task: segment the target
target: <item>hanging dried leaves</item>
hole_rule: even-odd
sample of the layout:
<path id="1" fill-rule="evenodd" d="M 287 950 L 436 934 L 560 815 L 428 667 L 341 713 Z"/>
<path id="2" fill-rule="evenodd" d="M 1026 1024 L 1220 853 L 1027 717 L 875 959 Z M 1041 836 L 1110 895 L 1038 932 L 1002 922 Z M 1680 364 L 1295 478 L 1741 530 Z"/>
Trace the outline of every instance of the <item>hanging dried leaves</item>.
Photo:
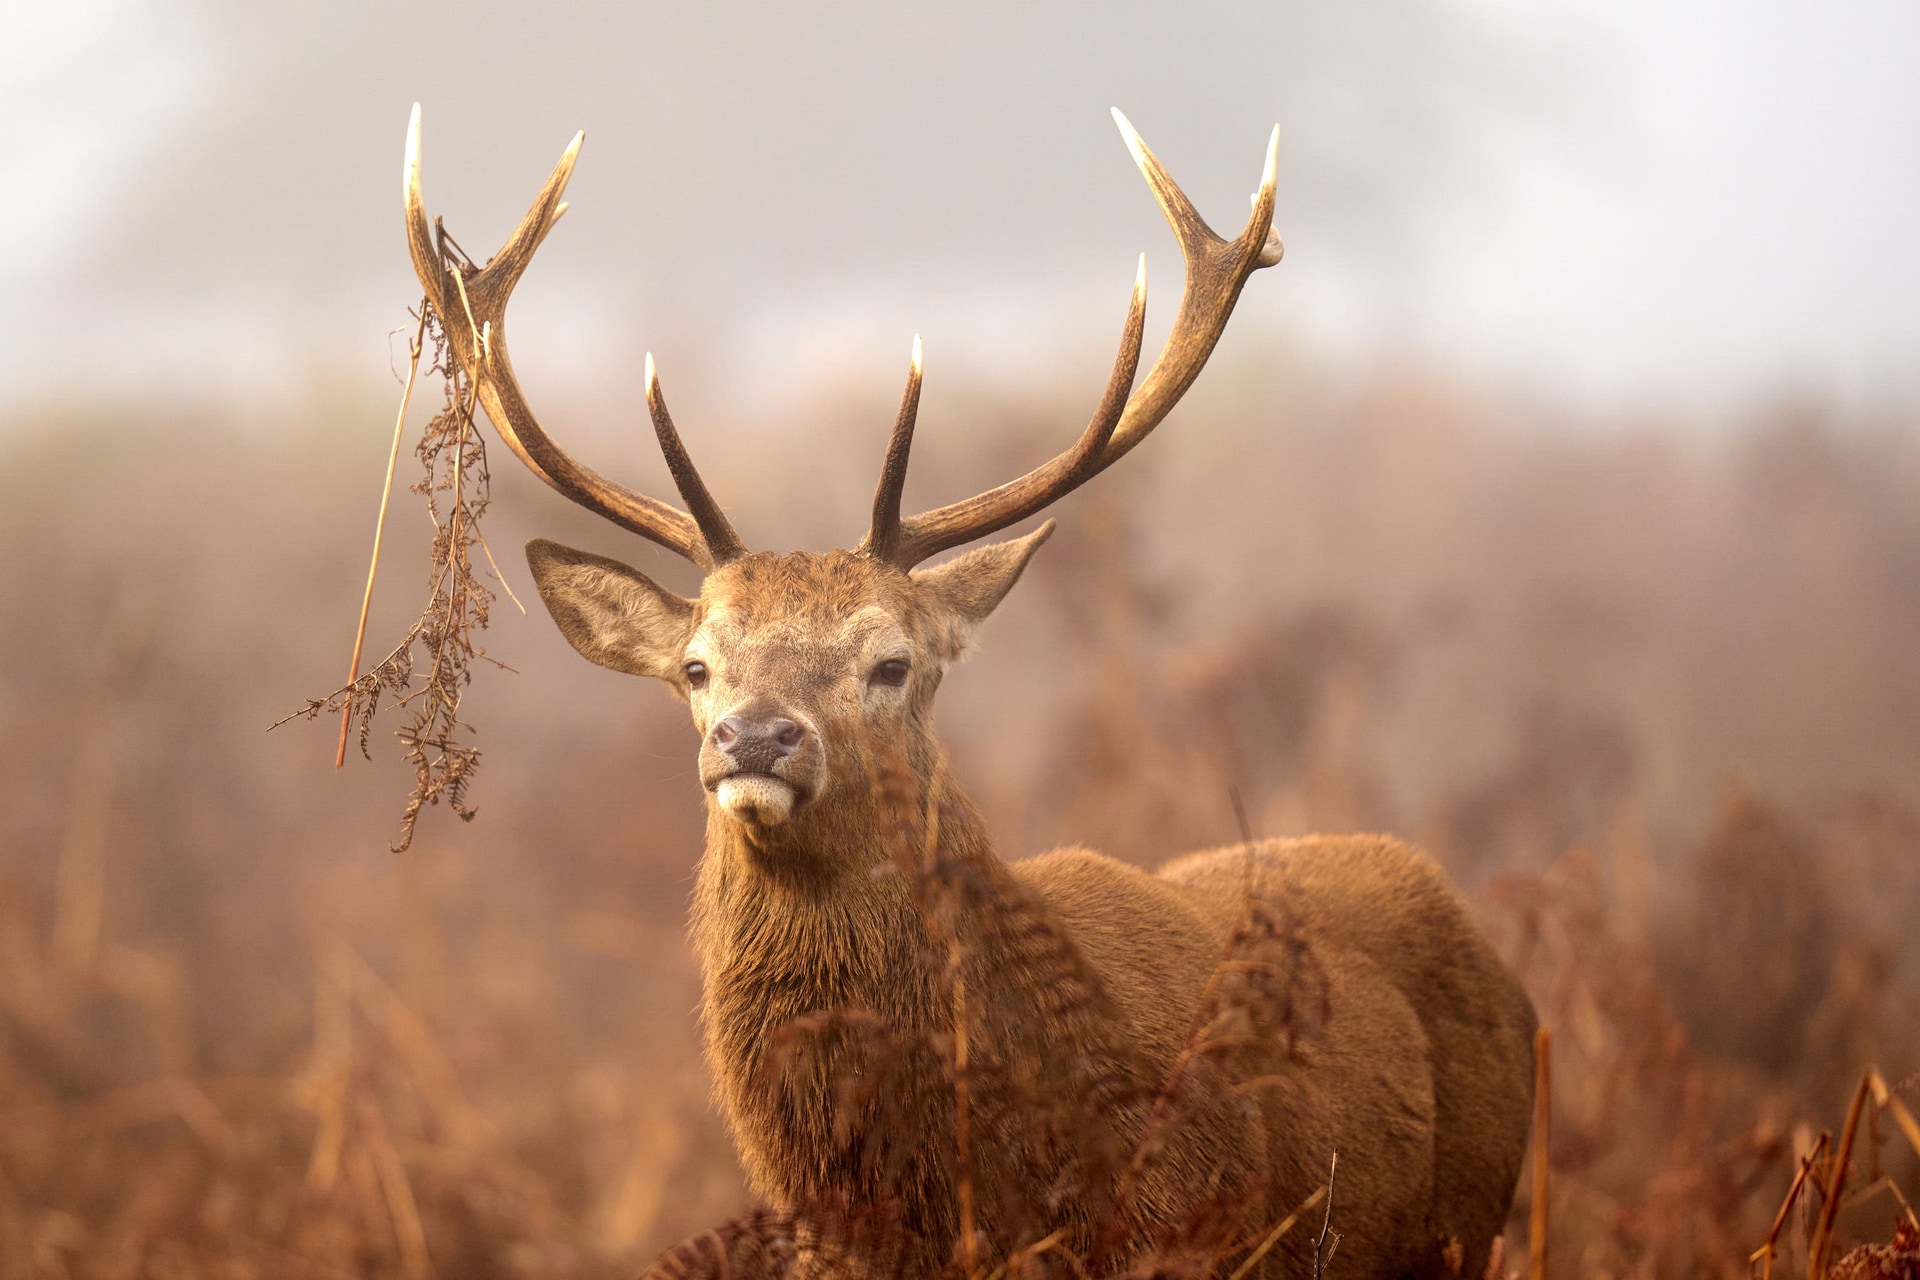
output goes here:
<path id="1" fill-rule="evenodd" d="M 394 649 L 365 673 L 350 674 L 349 683 L 274 724 L 338 712 L 346 725 L 357 721 L 360 752 L 369 759 L 373 718 L 384 706 L 408 711 L 406 723 L 395 730 L 416 776 L 403 811 L 395 852 L 409 848 L 423 807 L 443 800 L 465 821 L 475 816 L 467 794 L 482 753 L 471 744 L 476 730 L 459 715 L 475 661 L 496 662 L 475 641 L 475 633 L 486 628 L 495 593 L 474 573 L 475 548 L 492 564 L 479 526 L 488 504 L 490 482 L 485 444 L 474 422 L 475 388 L 452 355 L 444 319 L 423 299 L 417 314 L 424 343 L 433 353 L 429 369 L 443 381 L 443 404 L 425 428 L 415 450 L 424 474 L 409 489 L 423 498 L 435 531 L 431 551 L 428 599 L 420 615 Z M 412 354 L 417 365 L 423 344 L 417 341 Z"/>

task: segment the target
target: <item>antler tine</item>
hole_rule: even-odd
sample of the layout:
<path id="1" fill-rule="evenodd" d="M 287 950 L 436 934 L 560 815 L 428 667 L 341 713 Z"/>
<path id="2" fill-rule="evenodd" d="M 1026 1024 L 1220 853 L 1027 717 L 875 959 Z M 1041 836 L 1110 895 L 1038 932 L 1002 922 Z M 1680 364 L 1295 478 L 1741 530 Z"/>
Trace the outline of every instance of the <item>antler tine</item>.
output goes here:
<path id="1" fill-rule="evenodd" d="M 740 553 L 740 544 L 697 476 L 669 422 L 661 435 L 663 449 L 671 437 L 675 450 L 667 458 L 678 487 L 696 509 L 690 490 L 698 492 L 718 521 L 701 520 L 610 480 L 570 458 L 542 429 L 519 387 L 511 365 L 505 333 L 505 311 L 513 287 L 566 207 L 562 197 L 584 137 L 575 136 L 513 234 L 486 266 L 474 269 L 451 262 L 444 251 L 444 229 L 430 226 L 420 187 L 421 110 L 415 103 L 409 123 L 404 178 L 404 205 L 409 251 L 422 288 L 450 335 L 449 347 L 503 441 L 534 474 L 574 502 L 708 569 Z M 725 530 L 724 546 L 710 545 L 708 535 Z"/>
<path id="2" fill-rule="evenodd" d="M 646 397 L 649 411 L 661 449 L 675 484 L 694 519 L 716 566 L 739 558 L 747 553 L 730 522 L 711 494 L 688 455 L 670 415 L 660 387 L 653 355 L 649 351 L 645 357 Z"/>
<path id="3" fill-rule="evenodd" d="M 882 473 L 875 494 L 870 531 L 855 552 L 882 560 L 891 560 L 898 549 L 901 527 L 900 506 L 920 399 L 923 375 L 923 353 L 920 335 L 915 335 L 908 379 L 886 452 Z"/>
<path id="4" fill-rule="evenodd" d="M 1166 417 L 1200 373 L 1225 327 L 1244 284 L 1254 271 L 1280 262 L 1284 249 L 1273 229 L 1279 133 L 1277 124 L 1269 137 L 1260 187 L 1253 196 L 1251 214 L 1239 237 L 1226 242 L 1208 228 L 1117 108 L 1114 114 L 1128 145 L 1181 243 L 1186 277 L 1174 325 L 1159 356 L 1135 393 L 1095 471 L 1103 470 L 1135 447 Z"/>
<path id="5" fill-rule="evenodd" d="M 1121 344 L 1100 404 L 1074 447 L 1021 477 L 983 494 L 901 521 L 890 553 L 878 548 L 879 506 L 876 500 L 876 534 L 869 537 L 870 552 L 905 570 L 937 553 L 1005 527 L 1039 511 L 1077 487 L 1098 470 L 1103 455 L 1127 405 L 1141 353 L 1146 305 L 1145 254 L 1140 257 Z M 900 447 L 899 479 L 904 481 L 905 446 Z M 894 454 L 889 449 L 888 472 L 893 472 Z M 897 516 L 897 487 L 893 499 Z"/>
<path id="6" fill-rule="evenodd" d="M 1182 246 L 1183 253 L 1190 253 L 1199 248 L 1218 243 L 1220 239 L 1208 226 L 1181 189 L 1166 171 L 1125 115 L 1117 106 L 1109 109 L 1134 160 Z"/>
<path id="7" fill-rule="evenodd" d="M 1241 234 L 1230 242 L 1213 232 L 1117 107 L 1112 113 L 1128 147 L 1179 241 L 1185 265 L 1185 281 L 1174 326 L 1158 358 L 1135 390 L 1133 385 L 1144 318 L 1144 255 L 1121 354 L 1100 409 L 1075 448 L 1010 484 L 904 521 L 890 554 L 879 550 L 879 510 L 870 544 L 894 564 L 906 569 L 930 556 L 1024 519 L 1086 482 L 1130 451 L 1164 419 L 1198 375 L 1222 333 L 1245 281 L 1255 270 L 1279 262 L 1283 246 L 1271 229 L 1277 176 L 1278 127 L 1269 139 L 1260 189 L 1253 195 L 1251 216 Z"/>
<path id="8" fill-rule="evenodd" d="M 536 249 L 567 208 L 562 198 L 584 139 L 584 131 L 576 133 L 519 225 L 485 267 L 464 278 L 460 287 L 450 287 L 449 269 L 434 229 L 429 227 L 421 189 L 421 108 L 415 103 L 410 118 L 404 181 L 404 199 L 410 252 L 424 288 L 445 319 L 472 309 L 476 328 L 503 306 Z M 460 306 L 453 306 L 460 288 L 465 288 L 466 302 Z M 477 333 L 472 346 L 479 348 Z"/>

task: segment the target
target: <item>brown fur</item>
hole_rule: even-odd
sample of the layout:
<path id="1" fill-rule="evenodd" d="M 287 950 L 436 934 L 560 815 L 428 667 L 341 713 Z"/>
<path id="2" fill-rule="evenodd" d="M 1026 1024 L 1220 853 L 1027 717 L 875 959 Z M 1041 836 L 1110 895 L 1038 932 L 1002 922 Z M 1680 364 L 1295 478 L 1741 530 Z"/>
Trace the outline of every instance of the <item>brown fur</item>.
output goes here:
<path id="1" fill-rule="evenodd" d="M 702 737 L 701 779 L 714 796 L 730 766 L 708 731 L 741 708 L 777 711 L 805 725 L 806 743 L 773 772 L 797 797 L 789 818 L 769 824 L 712 798 L 692 917 L 708 1058 L 751 1185 L 778 1208 L 890 1206 L 919 1243 L 906 1268 L 925 1275 L 952 1258 L 958 1224 L 954 1085 L 944 1053 L 953 1013 L 925 903 L 898 864 L 902 823 L 873 784 L 875 760 L 901 762 L 914 832 L 935 818 L 959 974 L 971 996 L 974 1171 L 981 1233 L 1001 1250 L 1062 1228 L 1077 1249 L 1101 1249 L 1103 1220 L 1123 1222 L 1122 1247 L 1137 1250 L 1214 1202 L 1246 1193 L 1254 1227 L 1273 1221 L 1318 1188 L 1338 1151 L 1336 1276 L 1444 1275 L 1447 1242 L 1465 1243 L 1464 1275 L 1478 1275 L 1505 1217 L 1524 1150 L 1531 1096 L 1532 1006 L 1471 923 L 1461 898 L 1426 854 L 1384 836 L 1309 837 L 1187 855 L 1151 874 L 1077 848 L 1006 864 L 943 763 L 930 718 L 937 684 L 1049 530 L 910 573 L 851 553 L 752 555 L 712 572 L 696 601 L 681 600 L 618 563 L 538 542 L 528 549 L 540 590 L 569 641 L 597 663 L 665 679 L 689 702 Z M 1325 994 L 1324 1026 L 1190 1065 L 1164 1149 L 1116 1199 L 1111 1170 L 1126 1165 L 1191 1033 L 1209 979 L 1248 908 L 1247 889 L 1284 911 Z M 1270 1255 L 1264 1274 L 1301 1273 L 1310 1232 L 1297 1231 Z M 907 685 L 894 690 L 869 680 L 878 663 L 899 655 L 912 664 Z M 683 673 L 689 659 L 706 664 L 704 688 Z"/>

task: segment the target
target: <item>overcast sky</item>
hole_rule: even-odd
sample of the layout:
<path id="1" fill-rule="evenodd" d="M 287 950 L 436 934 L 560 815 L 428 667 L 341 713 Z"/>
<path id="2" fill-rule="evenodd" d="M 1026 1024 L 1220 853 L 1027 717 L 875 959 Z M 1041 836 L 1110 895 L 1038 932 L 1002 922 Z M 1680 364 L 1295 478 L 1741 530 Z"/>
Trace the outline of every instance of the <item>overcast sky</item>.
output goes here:
<path id="1" fill-rule="evenodd" d="M 507 232 L 576 128 L 588 131 L 567 221 L 543 250 L 516 303 L 516 362 L 554 381 L 631 376 L 643 349 L 747 402 L 771 402 L 820 369 L 893 368 L 920 331 L 930 358 L 1038 367 L 1113 346 L 1138 250 L 1147 249 L 1162 324 L 1178 291 L 1178 256 L 1107 117 L 1119 104 L 1217 227 L 1240 225 L 1271 124 L 1282 126 L 1279 220 L 1288 260 L 1253 283 L 1229 340 L 1237 357 L 1281 339 L 1335 363 L 1417 360 L 1615 410 L 1669 404 L 1720 410 L 1783 389 L 1865 398 L 1920 392 L 1920 7 L 1909 0 L 1325 0 L 1318 3 L 620 4 L 263 4 L 233 0 L 6 0 L 0 78 L 0 406 L 26 407 L 104 387 L 120 396 L 270 398 L 296 374 L 386 372 L 387 335 L 415 295 L 400 236 L 398 178 L 408 106 L 425 103 L 427 202 L 478 257 Z"/>

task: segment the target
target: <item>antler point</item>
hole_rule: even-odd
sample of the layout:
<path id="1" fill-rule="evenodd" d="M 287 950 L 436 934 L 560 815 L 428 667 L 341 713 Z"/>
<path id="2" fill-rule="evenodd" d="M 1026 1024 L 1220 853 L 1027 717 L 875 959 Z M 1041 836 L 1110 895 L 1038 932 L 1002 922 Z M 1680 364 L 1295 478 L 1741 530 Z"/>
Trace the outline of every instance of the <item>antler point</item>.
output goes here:
<path id="1" fill-rule="evenodd" d="M 1117 107 L 1112 107 L 1111 112 L 1125 142 L 1138 165 L 1145 171 L 1149 162 L 1144 141 L 1125 114 Z"/>
<path id="2" fill-rule="evenodd" d="M 577 132 L 566 148 L 556 168 L 563 190 L 565 184 L 569 179 L 584 140 L 584 129 Z"/>
<path id="3" fill-rule="evenodd" d="M 407 134 L 403 172 L 403 195 L 408 203 L 417 203 L 420 197 L 421 137 L 421 105 L 417 102 L 412 105 Z"/>

